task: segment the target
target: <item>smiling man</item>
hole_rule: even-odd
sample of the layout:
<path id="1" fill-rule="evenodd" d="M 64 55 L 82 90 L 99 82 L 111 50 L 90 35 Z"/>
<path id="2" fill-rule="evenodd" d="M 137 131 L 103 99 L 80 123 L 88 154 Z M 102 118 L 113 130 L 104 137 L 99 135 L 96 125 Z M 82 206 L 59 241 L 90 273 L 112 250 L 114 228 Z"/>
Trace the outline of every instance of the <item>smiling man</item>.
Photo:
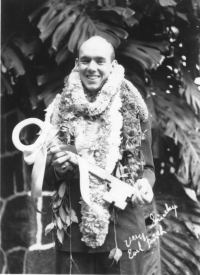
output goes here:
<path id="1" fill-rule="evenodd" d="M 51 167 L 47 169 L 45 179 L 54 186 L 56 191 L 53 197 L 52 208 L 53 212 L 54 235 L 56 246 L 56 269 L 59 274 L 131 274 L 143 275 L 143 254 L 147 245 L 144 241 L 140 240 L 140 252 L 134 254 L 139 249 L 137 241 L 131 243 L 131 246 L 127 248 L 125 241 L 132 235 L 146 234 L 145 222 L 141 206 L 152 201 L 153 197 L 152 187 L 155 181 L 154 170 L 151 148 L 151 132 L 146 105 L 138 91 L 129 81 L 124 78 L 124 68 L 116 62 L 113 46 L 101 37 L 94 36 L 82 44 L 79 50 L 79 55 L 75 62 L 75 68 L 65 80 L 65 87 L 62 94 L 58 95 L 48 110 L 47 117 L 51 117 L 51 123 L 60 129 L 58 137 L 50 149 L 52 156 Z M 107 182 L 94 175 L 90 174 L 88 195 L 91 205 L 81 198 L 79 171 L 78 165 L 71 164 L 71 154 L 65 145 L 75 146 L 77 153 L 90 163 L 100 167 L 119 178 L 127 184 L 135 187 L 135 192 L 123 211 L 103 199 L 104 194 L 108 191 Z M 132 251 L 134 255 L 133 259 L 129 259 L 128 251 Z M 99 209 L 98 213 L 93 209 Z"/>
<path id="2" fill-rule="evenodd" d="M 79 50 L 79 58 L 76 59 L 76 66 L 79 67 L 79 71 L 81 80 L 85 88 L 90 94 L 94 95 L 100 90 L 115 66 L 117 65 L 117 61 L 115 59 L 114 50 L 111 44 L 101 38 L 97 37 L 87 41 L 83 43 Z"/>

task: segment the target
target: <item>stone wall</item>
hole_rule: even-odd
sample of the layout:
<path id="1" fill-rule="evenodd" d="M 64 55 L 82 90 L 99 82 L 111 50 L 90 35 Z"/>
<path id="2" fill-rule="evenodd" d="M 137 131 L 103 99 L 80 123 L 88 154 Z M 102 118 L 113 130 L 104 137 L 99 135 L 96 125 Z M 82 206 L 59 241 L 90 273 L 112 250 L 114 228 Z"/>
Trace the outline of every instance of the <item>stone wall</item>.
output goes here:
<path id="1" fill-rule="evenodd" d="M 48 214 L 42 215 L 36 212 L 33 207 L 32 201 L 30 197 L 30 175 L 31 167 L 27 167 L 23 160 L 22 153 L 17 150 L 12 143 L 11 136 L 13 128 L 21 119 L 21 114 L 11 101 L 5 106 L 5 99 L 3 95 L 2 107 L 1 126 L 1 196 L 0 201 L 1 211 L 0 209 L 1 225 L 0 254 L 0 272 L 10 274 L 48 274 L 55 274 L 54 263 L 54 250 L 51 235 L 44 236 L 44 230 L 47 224 L 51 222 L 50 201 L 50 190 L 46 187 L 42 198 L 37 201 L 37 208 Z"/>

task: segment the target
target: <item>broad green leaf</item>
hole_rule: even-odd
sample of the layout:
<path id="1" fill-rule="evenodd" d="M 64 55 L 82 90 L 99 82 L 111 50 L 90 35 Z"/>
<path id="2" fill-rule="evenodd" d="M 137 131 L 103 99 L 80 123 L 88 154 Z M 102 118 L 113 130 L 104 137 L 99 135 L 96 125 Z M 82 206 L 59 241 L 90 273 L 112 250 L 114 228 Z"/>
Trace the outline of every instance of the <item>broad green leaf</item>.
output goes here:
<path id="1" fill-rule="evenodd" d="M 103 31 L 97 30 L 97 33 L 96 34 L 104 38 L 110 43 L 112 44 L 114 48 L 116 48 L 120 45 L 121 41 L 120 40 L 116 35 L 112 33 L 107 31 Z"/>
<path id="2" fill-rule="evenodd" d="M 122 14 L 124 10 L 124 8 L 118 7 L 117 9 L 113 10 L 112 10 L 109 8 L 104 8 L 99 11 L 100 18 L 102 18 L 105 20 L 102 20 L 118 26 L 122 27 L 124 23 L 124 20 Z"/>
<path id="3" fill-rule="evenodd" d="M 12 48 L 8 47 L 2 47 L 2 61 L 4 66 L 9 70 L 13 69 L 14 71 L 15 76 L 17 77 L 25 74 L 25 69 L 23 63 L 23 62 L 19 57 L 17 53 Z"/>
<path id="4" fill-rule="evenodd" d="M 106 7 L 101 9 L 101 12 L 104 11 L 112 12 L 113 14 L 113 12 L 118 14 L 119 15 L 123 15 L 123 13 L 124 13 L 126 9 L 122 7 L 118 7 L 120 6 L 116 7 Z"/>
<path id="5" fill-rule="evenodd" d="M 114 257 L 114 258 L 117 263 L 120 259 L 122 255 L 122 251 L 118 248 L 116 248 L 116 251 Z"/>
<path id="6" fill-rule="evenodd" d="M 7 93 L 9 94 L 13 94 L 13 90 L 9 82 L 3 74 L 1 74 L 1 80 L 2 90 L 2 94 Z"/>
<path id="7" fill-rule="evenodd" d="M 53 202 L 53 204 L 52 208 L 54 212 L 58 212 L 57 211 L 61 204 L 62 200 L 60 197 L 56 202 Z"/>
<path id="8" fill-rule="evenodd" d="M 181 145 L 180 149 L 181 163 L 180 163 L 177 175 L 178 179 L 184 184 L 188 184 L 189 181 L 192 180 L 194 190 L 198 189 L 200 185 L 200 149 L 199 145 L 200 133 L 196 130 L 200 128 L 200 124 L 195 117 L 192 111 L 186 105 L 181 102 L 175 97 L 170 94 L 170 98 L 166 93 L 158 91 L 157 89 L 156 94 L 153 98 L 155 102 L 155 109 L 157 113 L 158 117 L 158 122 L 165 135 L 170 137 L 174 139 L 175 143 Z"/>
<path id="9" fill-rule="evenodd" d="M 122 14 L 125 19 L 128 20 L 135 14 L 135 11 L 131 10 L 130 8 L 126 8 L 123 12 Z"/>
<path id="10" fill-rule="evenodd" d="M 109 259 L 113 259 L 117 262 L 118 262 L 122 255 L 122 251 L 118 248 L 115 248 L 111 250 L 109 255 Z"/>
<path id="11" fill-rule="evenodd" d="M 157 41 L 152 42 L 148 41 L 149 42 L 141 41 L 136 41 L 137 46 L 138 45 L 147 46 L 145 47 L 150 47 L 160 50 L 162 52 L 170 51 L 169 50 L 170 45 L 168 41 L 157 42 Z"/>
<path id="12" fill-rule="evenodd" d="M 58 69 L 57 70 L 52 72 L 53 71 L 49 72 L 47 70 L 45 74 L 41 74 L 37 76 L 37 82 L 38 86 L 45 85 L 43 84 L 48 84 L 51 80 L 52 82 L 56 80 L 56 79 L 60 79 L 61 82 L 62 80 L 60 78 L 60 75 L 64 76 L 65 74 L 62 75 L 62 71 Z"/>
<path id="13" fill-rule="evenodd" d="M 64 233 L 62 229 L 61 231 L 58 227 L 57 232 L 57 237 L 60 243 L 62 244 L 64 240 Z"/>
<path id="14" fill-rule="evenodd" d="M 51 223 L 47 225 L 45 229 L 45 235 L 47 235 L 54 227 L 54 223 Z"/>
<path id="15" fill-rule="evenodd" d="M 61 42 L 66 36 L 75 22 L 79 14 L 79 12 L 75 13 L 74 13 L 61 23 L 57 29 L 56 30 L 53 36 L 52 41 L 52 48 L 56 50 Z"/>
<path id="16" fill-rule="evenodd" d="M 42 29 L 40 28 L 41 33 L 40 36 L 41 40 L 44 41 L 50 36 L 59 25 L 69 14 L 73 6 L 68 5 L 64 10 L 63 9 L 60 13 L 56 13 L 56 16 L 52 18 L 52 19 L 46 26 L 46 27 Z"/>
<path id="17" fill-rule="evenodd" d="M 68 43 L 68 47 L 69 51 L 73 52 L 77 49 L 77 45 L 79 40 L 79 36 L 81 35 L 82 30 L 82 26 L 86 18 L 83 15 L 82 17 L 78 19 L 75 26 L 73 31 L 71 35 Z"/>
<path id="18" fill-rule="evenodd" d="M 103 6 L 103 4 L 104 0 L 97 0 L 97 5 L 99 6 Z"/>
<path id="19" fill-rule="evenodd" d="M 175 121 L 168 121 L 167 126 L 165 133 L 168 136 L 172 137 L 175 141 L 175 142 L 180 144 L 181 146 L 180 152 L 181 160 L 177 175 L 178 179 L 184 184 L 187 184 L 190 180 L 190 176 L 192 180 L 195 189 L 199 188 L 200 184 L 199 179 L 200 181 L 200 149 L 198 143 L 200 137 L 200 133 L 196 131 L 195 126 L 195 120 L 193 124 L 191 124 L 192 120 L 188 121 L 190 124 L 190 127 L 187 128 L 186 127 L 187 123 L 187 118 L 185 120 L 175 117 L 171 116 L 169 117 Z M 191 127 L 195 128 L 191 131 Z M 184 120 L 185 124 L 182 124 Z"/>
<path id="20" fill-rule="evenodd" d="M 160 248 L 160 240 L 156 240 L 151 246 L 151 248 L 146 250 L 145 254 L 144 255 L 144 274 L 149 275 L 158 275 L 162 274 L 161 271 L 161 265 Z"/>
<path id="21" fill-rule="evenodd" d="M 198 132 L 194 131 L 193 132 L 189 134 L 189 137 L 186 133 L 182 133 L 181 137 L 180 135 L 178 140 L 183 140 L 184 144 L 181 149 L 180 154 L 182 158 L 182 161 L 178 171 L 178 175 L 179 179 L 182 179 L 184 183 L 187 183 L 190 179 L 190 173 L 196 190 L 200 187 L 200 149 L 198 145 L 199 143 L 200 135 Z"/>
<path id="22" fill-rule="evenodd" d="M 71 208 L 70 213 L 69 211 L 71 221 L 74 222 L 78 223 L 78 219 L 74 210 L 72 209 Z"/>
<path id="23" fill-rule="evenodd" d="M 103 6 L 111 7 L 115 7 L 117 4 L 120 5 L 119 1 L 118 4 L 116 0 L 97 0 L 98 4 L 98 5 Z M 123 6 L 123 3 L 122 4 Z"/>
<path id="24" fill-rule="evenodd" d="M 64 198 L 63 197 L 65 193 L 66 188 L 66 184 L 64 181 L 60 186 L 58 192 L 60 198 Z"/>
<path id="25" fill-rule="evenodd" d="M 65 63 L 66 59 L 70 56 L 70 53 L 67 46 L 64 47 L 57 51 L 55 59 L 58 65 L 61 65 L 64 61 Z"/>
<path id="26" fill-rule="evenodd" d="M 168 125 L 166 125 L 166 123 L 170 122 L 177 124 L 183 130 L 188 132 L 192 130 L 197 127 L 198 127 L 198 122 L 195 120 L 194 115 L 185 103 L 180 104 L 181 102 L 180 100 L 173 95 L 168 96 L 163 90 L 163 92 L 158 89 L 155 88 L 154 91 L 156 95 L 152 98 L 154 102 L 155 109 L 158 115 L 158 121 L 163 127 L 167 132 L 168 130 Z M 166 110 L 168 111 L 166 114 Z"/>
<path id="27" fill-rule="evenodd" d="M 67 215 L 62 206 L 62 204 L 59 209 L 59 215 L 62 221 L 65 222 L 66 218 Z"/>
<path id="28" fill-rule="evenodd" d="M 57 3 L 55 2 L 49 9 L 41 18 L 37 26 L 40 30 L 42 34 L 46 29 L 48 25 L 49 25 L 51 21 L 55 16 L 57 14 L 58 10 L 62 10 L 65 6 L 64 3 L 61 2 Z"/>
<path id="29" fill-rule="evenodd" d="M 57 225 L 60 230 L 62 230 L 63 226 L 63 224 L 60 217 L 57 217 Z"/>
<path id="30" fill-rule="evenodd" d="M 123 13 L 123 17 L 125 22 L 128 27 L 133 27 L 134 25 L 139 23 L 139 21 L 141 18 L 142 17 L 140 13 L 137 12 L 137 13 L 134 11 L 128 8 L 126 8 L 126 9 Z"/>
<path id="31" fill-rule="evenodd" d="M 97 27 L 100 30 L 106 30 L 113 33 L 119 37 L 119 38 L 123 39 L 127 39 L 128 35 L 128 34 L 124 29 L 114 26 L 109 25 L 101 22 L 95 22 L 96 29 Z"/>
<path id="32" fill-rule="evenodd" d="M 43 9 L 48 8 L 51 6 L 51 1 L 47 1 L 36 10 L 28 16 L 28 19 L 31 21 L 37 17 L 38 15 Z"/>
<path id="33" fill-rule="evenodd" d="M 48 83 L 49 84 L 44 86 L 43 91 L 42 93 L 38 95 L 38 99 L 40 100 L 44 99 L 50 94 L 58 94 L 62 92 L 63 84 L 62 80 L 64 77 L 63 75 L 63 78 L 61 74 L 61 77 L 58 79 L 50 79 L 52 80 Z"/>
<path id="34" fill-rule="evenodd" d="M 115 248 L 111 250 L 109 255 L 109 259 L 113 259 L 116 251 L 116 248 Z"/>
<path id="35" fill-rule="evenodd" d="M 196 113 L 198 113 L 200 110 L 200 92 L 197 87 L 197 86 L 194 82 L 194 80 L 192 80 L 191 76 L 186 69 L 182 68 L 183 82 L 183 87 L 180 88 L 179 91 L 180 94 L 185 96 L 187 103 L 193 107 Z"/>
<path id="36" fill-rule="evenodd" d="M 39 42 L 38 38 L 34 37 L 30 37 L 26 36 L 28 37 L 15 37 L 13 40 L 13 44 L 18 47 L 18 48 L 22 53 L 25 57 L 31 60 L 40 52 L 41 48 L 41 44 Z"/>
<path id="37" fill-rule="evenodd" d="M 51 21 L 57 13 L 56 9 L 54 8 L 50 8 L 52 9 L 48 9 L 50 10 L 42 16 L 40 21 L 37 26 L 40 30 L 42 34 L 44 32 Z"/>
<path id="38" fill-rule="evenodd" d="M 192 231 L 194 232 L 195 236 L 195 237 L 199 239 L 200 237 L 200 225 L 192 224 L 194 223 L 188 222 L 190 223 L 186 223 L 187 227 Z"/>
<path id="39" fill-rule="evenodd" d="M 195 191 L 189 188 L 187 188 L 185 187 L 184 189 L 186 193 L 192 200 L 197 201 L 196 193 L 194 192 Z"/>
<path id="40" fill-rule="evenodd" d="M 185 13 L 176 12 L 177 16 L 184 20 L 185 21 L 187 21 L 189 23 L 187 16 Z"/>
<path id="41" fill-rule="evenodd" d="M 66 213 L 69 213 L 69 209 L 68 205 L 65 204 L 64 208 L 65 208 Z"/>
<path id="42" fill-rule="evenodd" d="M 163 62 L 164 58 L 164 57 L 160 52 L 159 50 L 154 48 L 143 45 L 142 44 L 140 41 L 130 40 L 126 43 L 124 43 L 120 46 L 119 51 L 119 52 L 125 56 L 132 57 L 130 58 L 134 59 L 140 63 L 144 68 L 149 69 L 157 68 Z"/>
<path id="43" fill-rule="evenodd" d="M 70 220 L 69 215 L 66 216 L 66 217 L 66 218 L 65 222 L 68 227 L 71 223 Z"/>
<path id="44" fill-rule="evenodd" d="M 171 20 L 173 20 L 175 13 L 175 9 L 169 6 L 167 7 L 165 7 L 165 11 L 170 13 L 172 16 L 171 15 Z"/>
<path id="45" fill-rule="evenodd" d="M 162 247 L 161 251 L 163 258 L 167 260 L 165 261 L 168 261 L 168 267 L 171 272 L 176 272 L 175 274 L 179 273 L 177 271 L 181 272 L 181 274 L 187 275 L 191 274 L 189 272 L 190 270 L 187 265 L 178 258 L 175 253 L 172 254 L 172 251 L 175 252 L 176 251 L 171 250 L 170 249 L 170 253 L 167 249 L 163 249 Z"/>
<path id="46" fill-rule="evenodd" d="M 85 13 L 78 19 L 81 10 L 81 6 L 79 1 L 71 2 L 70 1 L 65 4 L 60 1 L 52 3 L 49 8 L 43 15 L 38 23 L 38 27 L 41 33 L 40 38 L 44 41 L 54 32 L 52 39 L 52 43 L 51 47 L 56 51 L 57 51 L 60 45 L 61 51 L 60 56 L 57 56 L 57 60 L 58 64 L 62 64 L 61 57 L 64 56 L 64 60 L 67 58 L 68 52 L 62 48 L 68 45 L 69 52 L 75 52 L 83 42 L 89 38 L 94 35 L 100 35 L 104 37 L 116 47 L 120 44 L 120 38 L 126 39 L 128 35 L 126 31 L 121 28 L 117 26 L 112 26 L 98 20 L 104 15 L 110 13 L 114 13 L 117 18 L 116 22 L 119 23 L 119 19 L 124 20 L 127 24 L 132 25 L 136 22 L 138 22 L 138 19 L 134 18 L 134 11 L 129 8 L 115 7 L 111 7 L 115 10 L 110 10 L 110 8 L 102 8 L 98 14 L 97 18 L 93 19 L 93 15 L 89 13 L 86 17 Z M 68 35 L 72 28 L 74 28 L 69 38 Z M 112 16 L 109 15 L 109 19 L 112 20 Z M 62 45 L 63 41 L 65 41 L 65 45 Z M 89 3 L 91 2 L 87 1 Z"/>
<path id="47" fill-rule="evenodd" d="M 165 7 L 168 6 L 175 6 L 178 4 L 173 0 L 159 0 L 160 5 Z"/>
<path id="48" fill-rule="evenodd" d="M 145 262 L 144 269 L 146 275 L 150 275 L 157 274 L 155 275 L 165 274 L 166 270 L 170 274 L 176 275 L 178 271 L 181 274 L 197 274 L 200 270 L 199 256 L 200 252 L 200 243 L 194 233 L 192 234 L 189 232 L 185 221 L 190 221 L 191 215 L 195 215 L 196 218 L 193 222 L 193 226 L 199 227 L 200 223 L 198 219 L 200 209 L 198 204 L 185 197 L 181 197 L 181 193 L 179 192 L 180 197 L 164 194 L 161 195 L 157 194 L 155 195 L 154 214 L 162 216 L 166 208 L 165 203 L 169 206 L 176 204 L 178 206 L 177 211 L 177 217 L 174 217 L 174 215 L 170 210 L 164 219 L 159 222 L 167 233 L 162 235 L 157 242 L 153 243 L 150 249 L 145 252 Z M 150 237 L 157 231 L 156 226 L 150 229 L 148 226 L 148 237 Z"/>
<path id="49" fill-rule="evenodd" d="M 81 32 L 79 38 L 77 42 L 77 50 L 78 50 L 80 46 L 81 46 L 83 42 L 90 38 L 89 32 L 88 31 L 89 27 L 89 23 L 87 19 L 88 18 L 84 18 L 86 19 L 82 24 L 81 29 L 82 27 Z"/>
<path id="50" fill-rule="evenodd" d="M 81 0 L 81 3 L 84 5 L 88 4 L 91 0 Z"/>
<path id="51" fill-rule="evenodd" d="M 48 107 L 53 101 L 58 93 L 59 92 L 51 92 L 53 93 L 49 93 L 49 94 L 45 96 L 44 101 L 45 106 Z"/>
<path id="52" fill-rule="evenodd" d="M 198 0 L 192 0 L 191 3 L 192 1 L 193 8 L 194 10 L 198 10 L 198 7 L 200 10 L 200 1 Z"/>
<path id="53" fill-rule="evenodd" d="M 75 26 L 74 30 L 69 40 L 68 47 L 68 49 L 72 52 L 73 52 L 79 48 L 82 43 L 92 36 L 97 35 L 101 36 L 103 37 L 115 47 L 119 47 L 118 46 L 121 42 L 120 43 L 120 39 L 117 35 L 119 32 L 118 28 L 115 27 L 112 31 L 112 26 L 106 25 L 106 28 L 104 28 L 104 23 L 103 25 L 97 21 L 93 21 L 91 18 L 82 16 L 78 21 Z M 121 36 L 123 32 L 122 30 L 119 35 Z"/>
<path id="54" fill-rule="evenodd" d="M 100 12 L 102 12 L 104 17 L 106 15 L 108 19 L 110 19 L 111 22 L 113 22 L 113 18 L 115 23 L 119 15 L 120 21 L 123 19 L 126 24 L 130 27 L 131 27 L 135 24 L 138 23 L 138 19 L 139 18 L 135 17 L 135 11 L 134 11 L 128 7 L 127 8 L 119 7 L 106 7 L 101 9 Z M 112 13 L 115 12 L 116 12 L 117 16 L 114 14 Z M 103 13 L 105 13 L 106 12 L 108 12 L 108 15 Z M 109 18 L 108 17 L 110 14 L 110 18 Z"/>

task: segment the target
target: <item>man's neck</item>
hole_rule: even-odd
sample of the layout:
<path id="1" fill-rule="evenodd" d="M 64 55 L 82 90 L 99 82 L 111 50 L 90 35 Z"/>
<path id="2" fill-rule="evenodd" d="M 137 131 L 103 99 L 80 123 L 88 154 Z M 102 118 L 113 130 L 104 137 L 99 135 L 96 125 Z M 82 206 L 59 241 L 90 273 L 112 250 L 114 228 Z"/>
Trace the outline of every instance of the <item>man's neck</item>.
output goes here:
<path id="1" fill-rule="evenodd" d="M 88 96 L 92 96 L 92 97 L 96 96 L 99 91 L 91 91 L 86 88 L 83 86 L 84 90 L 84 91 Z"/>

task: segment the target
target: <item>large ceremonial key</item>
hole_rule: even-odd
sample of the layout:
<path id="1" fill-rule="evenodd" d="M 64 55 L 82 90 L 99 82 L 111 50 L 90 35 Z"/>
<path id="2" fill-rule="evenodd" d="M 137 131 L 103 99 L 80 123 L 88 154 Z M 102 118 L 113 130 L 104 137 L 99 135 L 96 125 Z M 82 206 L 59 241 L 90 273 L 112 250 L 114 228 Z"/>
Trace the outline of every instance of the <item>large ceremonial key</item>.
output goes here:
<path id="1" fill-rule="evenodd" d="M 126 200 L 128 199 L 126 198 L 131 198 L 132 196 L 135 192 L 135 188 L 122 181 L 115 177 L 105 170 L 89 162 L 87 162 L 88 166 L 88 171 L 99 178 L 108 182 L 109 190 L 104 194 L 103 199 L 110 203 L 114 203 L 116 207 L 120 208 L 120 209 L 124 210 L 127 204 Z M 70 152 L 71 157 L 70 162 L 77 164 L 78 162 L 77 155 L 77 151 L 75 147 L 71 145 L 62 145 L 62 150 L 65 150 Z M 81 158 L 79 155 L 79 159 Z"/>
<path id="2" fill-rule="evenodd" d="M 131 198 L 135 192 L 135 187 L 131 186 L 115 177 L 105 170 L 95 165 L 88 162 L 88 171 L 98 177 L 108 182 L 109 190 L 104 194 L 103 199 L 110 203 L 114 203 L 116 207 L 120 208 L 120 209 L 124 210 L 127 204 L 126 200 L 128 199 L 126 198 Z M 72 150 L 72 146 L 70 145 L 66 145 L 66 150 L 71 152 L 71 157 L 70 161 L 75 164 L 77 164 L 77 157 Z"/>
<path id="3" fill-rule="evenodd" d="M 120 209 L 124 210 L 127 204 L 126 200 L 128 199 L 126 198 L 131 198 L 132 196 L 135 192 L 135 188 L 122 181 L 115 177 L 111 175 L 105 170 L 95 165 L 93 165 L 89 163 L 88 168 L 91 173 L 95 175 L 104 180 L 108 181 L 109 186 L 110 190 L 105 193 L 103 197 L 103 199 L 109 202 L 110 203 L 114 203 L 116 207 L 120 208 Z"/>
<path id="4" fill-rule="evenodd" d="M 56 135 L 59 129 L 49 123 L 45 123 L 38 119 L 33 118 L 29 118 L 21 122 L 14 128 L 12 136 L 13 142 L 16 147 L 23 152 L 24 152 L 25 160 L 28 164 L 33 164 L 32 175 L 31 191 L 33 198 L 37 198 L 42 196 L 42 187 L 46 161 L 47 151 L 53 139 Z M 135 187 L 131 186 L 124 182 L 111 175 L 105 170 L 95 165 L 88 162 L 79 156 L 77 154 L 76 148 L 71 145 L 62 145 L 62 150 L 69 151 L 71 155 L 70 161 L 75 164 L 79 164 L 80 176 L 80 180 L 81 194 L 84 200 L 92 207 L 89 197 L 89 182 L 88 171 L 108 183 L 109 190 L 104 194 L 103 199 L 110 203 L 114 203 L 116 207 L 121 209 L 125 209 L 127 202 L 126 203 L 127 198 L 131 198 L 135 191 Z M 36 124 L 41 128 L 42 132 L 41 134 L 34 144 L 30 145 L 23 145 L 20 140 L 19 136 L 21 129 L 30 124 Z"/>

